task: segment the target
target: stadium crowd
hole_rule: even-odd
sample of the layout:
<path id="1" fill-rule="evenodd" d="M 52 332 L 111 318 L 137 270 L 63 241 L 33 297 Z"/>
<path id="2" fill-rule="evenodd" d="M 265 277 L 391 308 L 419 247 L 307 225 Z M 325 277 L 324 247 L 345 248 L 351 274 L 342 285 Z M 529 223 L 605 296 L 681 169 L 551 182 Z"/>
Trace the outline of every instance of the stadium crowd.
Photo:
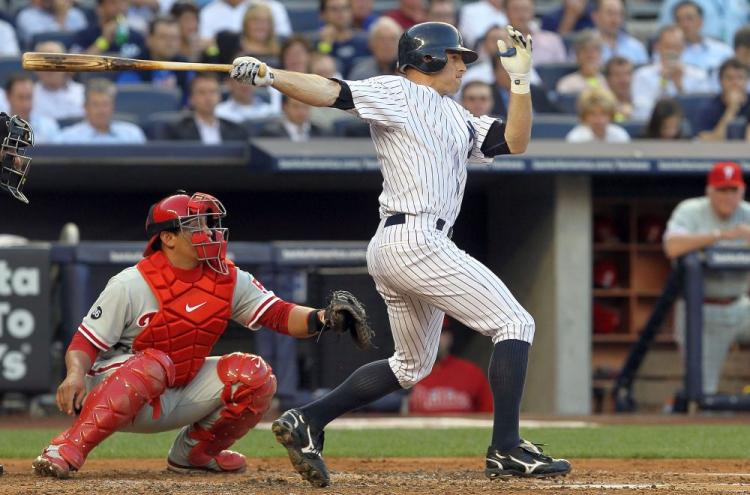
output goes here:
<path id="1" fill-rule="evenodd" d="M 8 0 L 0 15 L 0 75 L 0 109 L 29 118 L 40 143 L 143 143 L 149 140 L 199 140 L 209 145 L 255 137 L 283 137 L 299 143 L 320 136 L 367 136 L 368 128 L 341 111 L 315 108 L 282 97 L 276 90 L 238 85 L 221 74 L 165 71 L 66 74 L 17 72 L 22 51 L 73 52 L 159 60 L 229 63 L 239 55 L 254 55 L 273 66 L 335 78 L 360 79 L 396 73 L 397 45 L 402 31 L 421 21 L 448 22 L 460 28 L 466 45 L 477 50 L 481 58 L 464 73 L 462 91 L 455 97 L 474 113 L 506 114 L 510 79 L 495 55 L 498 40 L 507 35 L 503 27 L 508 23 L 534 38 L 532 93 L 536 117 L 533 138 L 564 138 L 572 142 L 593 141 L 623 142 L 633 138 L 722 140 L 750 138 L 747 115 L 750 110 L 750 6 L 743 0 L 632 0 L 626 5 L 624 0 L 483 0 L 462 2 L 454 0 L 323 0 L 303 3 L 274 0 Z M 645 23 L 632 14 L 649 5 L 654 18 Z"/>

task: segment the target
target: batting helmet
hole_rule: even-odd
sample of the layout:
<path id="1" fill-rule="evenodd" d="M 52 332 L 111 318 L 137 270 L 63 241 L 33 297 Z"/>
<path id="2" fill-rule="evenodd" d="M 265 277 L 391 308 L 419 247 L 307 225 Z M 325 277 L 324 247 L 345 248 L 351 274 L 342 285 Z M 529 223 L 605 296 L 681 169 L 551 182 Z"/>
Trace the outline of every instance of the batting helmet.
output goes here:
<path id="1" fill-rule="evenodd" d="M 447 52 L 452 52 L 460 54 L 466 64 L 474 63 L 478 57 L 477 53 L 464 47 L 462 37 L 458 30 L 450 24 L 439 22 L 426 22 L 415 25 L 404 32 L 399 40 L 398 53 L 398 70 L 404 72 L 406 67 L 410 66 L 424 73 L 436 73 L 443 69 L 447 62 Z"/>
<path id="2" fill-rule="evenodd" d="M 30 168 L 31 158 L 25 155 L 25 148 L 33 146 L 34 138 L 31 126 L 23 119 L 15 115 L 10 116 L 0 111 L 0 190 L 4 190 L 17 199 L 25 203 L 29 202 L 22 190 Z"/>
<path id="3" fill-rule="evenodd" d="M 221 219 L 226 216 L 226 209 L 218 199 L 210 195 L 198 192 L 189 197 L 183 190 L 177 193 L 167 197 L 152 205 L 149 211 L 146 222 L 146 232 L 149 239 L 143 254 L 147 256 L 159 249 L 159 234 L 163 231 L 179 231 L 187 233 L 198 254 L 198 259 L 207 263 L 209 267 L 221 274 L 228 274 L 228 269 L 225 258 L 227 249 L 228 229 L 221 226 Z"/>

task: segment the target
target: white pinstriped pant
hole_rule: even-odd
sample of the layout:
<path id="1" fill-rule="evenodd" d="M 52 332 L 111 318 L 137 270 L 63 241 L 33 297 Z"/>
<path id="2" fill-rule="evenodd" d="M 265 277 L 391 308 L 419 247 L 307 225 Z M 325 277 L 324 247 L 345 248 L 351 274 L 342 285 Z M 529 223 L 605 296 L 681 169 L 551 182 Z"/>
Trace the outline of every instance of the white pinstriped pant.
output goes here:
<path id="1" fill-rule="evenodd" d="M 436 359 L 443 318 L 446 313 L 467 326 L 491 338 L 493 344 L 503 340 L 516 339 L 532 343 L 535 329 L 533 318 L 518 302 L 499 278 L 481 263 L 456 246 L 447 236 L 448 225 L 442 231 L 435 228 L 437 217 L 423 214 L 418 216 L 406 215 L 406 223 L 384 227 L 385 219 L 381 220 L 377 232 L 369 244 L 367 254 L 368 271 L 374 279 L 378 291 L 386 303 L 396 351 L 388 362 L 403 388 L 410 388 L 429 374 Z"/>

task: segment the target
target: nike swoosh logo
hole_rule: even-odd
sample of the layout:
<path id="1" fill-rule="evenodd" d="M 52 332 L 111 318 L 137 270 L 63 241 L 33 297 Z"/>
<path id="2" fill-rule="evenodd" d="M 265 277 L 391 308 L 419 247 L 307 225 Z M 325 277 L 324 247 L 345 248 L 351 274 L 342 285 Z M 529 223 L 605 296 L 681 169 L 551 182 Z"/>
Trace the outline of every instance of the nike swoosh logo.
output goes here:
<path id="1" fill-rule="evenodd" d="M 207 301 L 205 301 L 195 306 L 191 306 L 188 304 L 185 305 L 185 308 L 186 312 L 190 313 L 196 310 L 201 307 L 207 303 Z"/>

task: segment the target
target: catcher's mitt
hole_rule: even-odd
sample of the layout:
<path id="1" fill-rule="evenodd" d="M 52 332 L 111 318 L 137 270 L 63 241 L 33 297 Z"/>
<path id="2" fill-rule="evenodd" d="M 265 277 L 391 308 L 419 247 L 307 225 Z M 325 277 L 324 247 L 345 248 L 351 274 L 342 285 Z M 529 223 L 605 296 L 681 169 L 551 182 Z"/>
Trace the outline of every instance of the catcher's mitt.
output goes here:
<path id="1" fill-rule="evenodd" d="M 331 292 L 329 305 L 325 308 L 324 323 L 324 329 L 333 331 L 339 334 L 349 333 L 354 341 L 355 345 L 360 349 L 365 350 L 372 347 L 372 339 L 374 336 L 374 331 L 370 328 L 364 306 L 354 295 L 347 291 L 341 290 Z"/>

